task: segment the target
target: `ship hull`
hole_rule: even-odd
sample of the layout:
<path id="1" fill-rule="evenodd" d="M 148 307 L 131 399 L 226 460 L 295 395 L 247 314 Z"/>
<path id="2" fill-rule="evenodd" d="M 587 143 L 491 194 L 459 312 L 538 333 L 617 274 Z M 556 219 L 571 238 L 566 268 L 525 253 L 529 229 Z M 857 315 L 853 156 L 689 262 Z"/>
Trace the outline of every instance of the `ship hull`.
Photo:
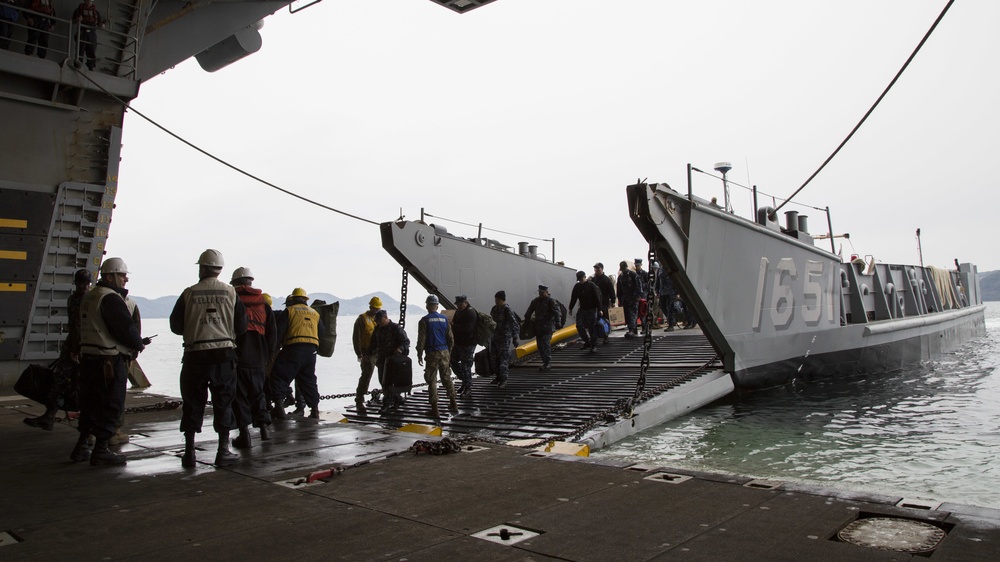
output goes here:
<path id="1" fill-rule="evenodd" d="M 698 314 L 703 331 L 720 353 L 739 391 L 774 387 L 798 380 L 811 380 L 886 372 L 937 356 L 985 332 L 985 322 L 974 267 L 965 263 L 962 271 L 950 273 L 942 286 L 935 286 L 935 272 L 924 267 L 882 264 L 842 264 L 836 255 L 813 246 L 810 235 L 743 219 L 690 195 L 685 196 L 662 184 L 640 184 L 628 187 L 631 218 L 655 250 L 686 302 Z M 959 285 L 963 296 L 972 306 L 958 303 Z"/>

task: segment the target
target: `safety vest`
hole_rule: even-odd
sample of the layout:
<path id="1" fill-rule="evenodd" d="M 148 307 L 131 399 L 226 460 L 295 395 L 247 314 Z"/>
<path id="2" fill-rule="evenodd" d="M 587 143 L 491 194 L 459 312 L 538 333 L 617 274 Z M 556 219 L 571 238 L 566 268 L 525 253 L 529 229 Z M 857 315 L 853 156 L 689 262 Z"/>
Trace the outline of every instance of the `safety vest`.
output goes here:
<path id="1" fill-rule="evenodd" d="M 287 308 L 288 324 L 285 336 L 284 343 L 286 345 L 297 343 L 309 343 L 318 346 L 319 342 L 318 333 L 319 313 L 303 303 L 292 305 Z"/>
<path id="2" fill-rule="evenodd" d="M 235 347 L 234 317 L 237 296 L 233 287 L 220 281 L 216 278 L 206 278 L 195 285 L 184 290 L 181 296 L 184 304 L 184 323 L 183 344 L 186 351 L 195 351 Z"/>
<path id="3" fill-rule="evenodd" d="M 246 310 L 248 324 L 246 328 L 262 335 L 266 334 L 266 302 L 260 289 L 241 285 L 236 287 L 236 291 Z"/>
<path id="4" fill-rule="evenodd" d="M 119 354 L 132 355 L 133 350 L 119 343 L 110 333 L 100 310 L 103 299 L 110 296 L 122 299 L 128 309 L 130 316 L 134 316 L 136 304 L 113 289 L 102 285 L 97 285 L 85 295 L 80 306 L 81 331 L 80 336 L 80 352 L 87 355 L 115 356 Z"/>
<path id="5" fill-rule="evenodd" d="M 376 325 L 373 314 L 371 315 L 366 312 L 359 315 L 358 320 L 362 323 L 360 327 L 361 329 L 358 338 L 361 350 L 367 350 L 370 344 L 373 332 L 374 332 Z"/>
<path id="6" fill-rule="evenodd" d="M 448 318 L 442 314 L 434 312 L 427 314 L 423 319 L 426 323 L 424 349 L 428 351 L 440 351 L 448 349 L 447 342 Z"/>

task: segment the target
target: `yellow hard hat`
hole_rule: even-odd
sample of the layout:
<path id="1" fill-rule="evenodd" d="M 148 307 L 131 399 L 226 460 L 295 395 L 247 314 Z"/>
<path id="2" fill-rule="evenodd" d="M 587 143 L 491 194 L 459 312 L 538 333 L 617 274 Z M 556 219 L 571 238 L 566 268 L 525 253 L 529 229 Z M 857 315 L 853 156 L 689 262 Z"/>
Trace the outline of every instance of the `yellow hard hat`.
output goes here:
<path id="1" fill-rule="evenodd" d="M 262 296 L 265 302 L 268 306 L 273 306 L 273 304 L 272 297 L 268 294 L 263 292 Z"/>
<path id="2" fill-rule="evenodd" d="M 369 300 L 369 305 L 377 309 L 381 309 L 383 305 L 381 300 L 378 296 L 374 296 Z"/>
<path id="3" fill-rule="evenodd" d="M 291 297 L 306 297 L 308 296 L 304 288 L 295 288 L 292 293 Z"/>

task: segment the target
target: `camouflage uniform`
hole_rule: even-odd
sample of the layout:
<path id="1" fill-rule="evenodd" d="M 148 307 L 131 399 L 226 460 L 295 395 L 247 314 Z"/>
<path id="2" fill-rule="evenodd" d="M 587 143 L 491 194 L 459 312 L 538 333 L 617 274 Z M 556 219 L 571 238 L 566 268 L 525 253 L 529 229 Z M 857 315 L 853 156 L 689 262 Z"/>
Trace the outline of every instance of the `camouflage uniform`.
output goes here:
<path id="1" fill-rule="evenodd" d="M 627 269 L 621 270 L 617 282 L 617 298 L 624 310 L 628 333 L 633 335 L 637 334 L 637 327 L 638 307 L 641 290 L 641 285 L 635 272 Z"/>
<path id="2" fill-rule="evenodd" d="M 417 357 L 419 363 L 426 349 L 426 359 L 424 377 L 425 381 L 428 385 L 429 399 L 432 408 L 436 413 L 438 401 L 437 380 L 439 373 L 454 411 L 456 396 L 455 389 L 451 379 L 450 358 L 450 349 L 454 347 L 454 338 L 446 317 L 438 312 L 430 312 L 418 321 L 418 332 L 416 348 Z"/>

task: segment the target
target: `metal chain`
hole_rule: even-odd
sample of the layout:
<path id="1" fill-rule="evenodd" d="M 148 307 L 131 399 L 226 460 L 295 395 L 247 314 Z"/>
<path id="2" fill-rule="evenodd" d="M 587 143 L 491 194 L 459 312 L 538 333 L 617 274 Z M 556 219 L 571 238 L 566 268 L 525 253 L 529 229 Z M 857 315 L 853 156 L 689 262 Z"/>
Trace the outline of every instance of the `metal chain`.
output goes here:
<path id="1" fill-rule="evenodd" d="M 640 374 L 632 400 L 632 406 L 636 405 L 644 390 L 647 372 L 650 365 L 650 352 L 652 344 L 652 336 L 655 313 L 653 309 L 655 298 L 655 272 L 653 263 L 656 258 L 654 244 L 651 240 L 648 251 L 649 269 L 647 273 L 647 311 L 643 323 L 644 335 L 643 354 L 640 366 Z M 630 411 L 627 417 L 632 417 Z"/>
<path id="2" fill-rule="evenodd" d="M 408 270 L 404 267 L 402 271 L 401 296 L 400 303 L 400 318 L 398 323 L 401 328 L 405 328 L 405 324 L 407 303 L 408 281 Z"/>
<path id="3" fill-rule="evenodd" d="M 164 411 L 176 409 L 182 405 L 182 402 L 177 400 L 167 400 L 151 405 L 141 406 L 126 408 L 123 412 L 127 414 L 158 411 Z"/>

